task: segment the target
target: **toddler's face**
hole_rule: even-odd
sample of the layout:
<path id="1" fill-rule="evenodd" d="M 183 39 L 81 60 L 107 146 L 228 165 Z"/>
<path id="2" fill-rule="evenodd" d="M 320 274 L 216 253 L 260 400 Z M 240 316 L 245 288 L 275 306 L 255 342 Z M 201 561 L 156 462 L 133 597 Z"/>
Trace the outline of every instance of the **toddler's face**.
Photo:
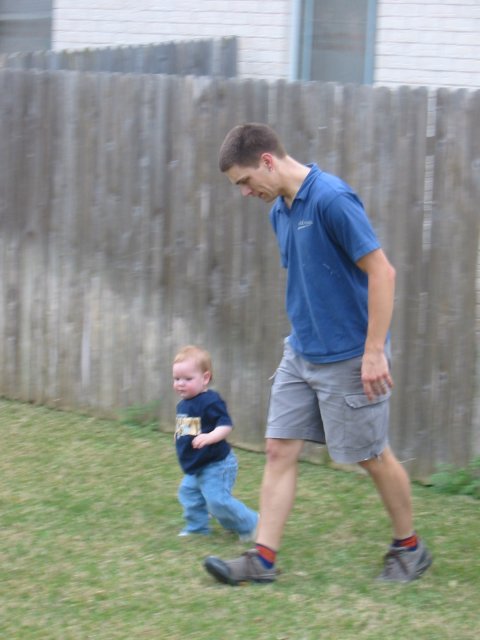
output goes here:
<path id="1" fill-rule="evenodd" d="M 173 364 L 173 387 L 176 393 L 183 399 L 189 399 L 206 390 L 210 379 L 210 373 L 201 371 L 198 365 L 192 357 L 180 362 Z"/>

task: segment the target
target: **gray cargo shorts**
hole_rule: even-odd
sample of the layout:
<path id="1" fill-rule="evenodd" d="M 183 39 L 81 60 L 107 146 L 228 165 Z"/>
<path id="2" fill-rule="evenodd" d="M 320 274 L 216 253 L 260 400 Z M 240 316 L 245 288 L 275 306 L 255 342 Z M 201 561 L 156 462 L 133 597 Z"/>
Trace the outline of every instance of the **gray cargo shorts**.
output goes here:
<path id="1" fill-rule="evenodd" d="M 266 438 L 279 439 L 297 439 L 325 444 L 332 459 L 338 463 L 356 463 L 379 456 L 388 444 L 389 401 L 390 391 L 370 402 L 364 393 L 361 378 L 361 357 L 338 362 L 317 365 L 307 361 L 295 353 L 286 340 L 284 354 L 274 377 L 271 393 L 266 432 Z"/>

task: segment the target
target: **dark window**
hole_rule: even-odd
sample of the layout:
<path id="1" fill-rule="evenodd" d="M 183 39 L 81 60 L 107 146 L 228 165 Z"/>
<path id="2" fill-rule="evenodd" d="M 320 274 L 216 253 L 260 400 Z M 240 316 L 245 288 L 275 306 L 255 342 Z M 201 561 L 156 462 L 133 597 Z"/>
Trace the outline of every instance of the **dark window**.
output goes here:
<path id="1" fill-rule="evenodd" d="M 300 0 L 297 79 L 309 80 L 362 83 L 373 83 L 373 55 L 375 32 L 376 0 Z"/>
<path id="2" fill-rule="evenodd" d="M 51 49 L 52 0 L 0 0 L 0 53 L 10 53 L 20 51 L 33 51 Z"/>

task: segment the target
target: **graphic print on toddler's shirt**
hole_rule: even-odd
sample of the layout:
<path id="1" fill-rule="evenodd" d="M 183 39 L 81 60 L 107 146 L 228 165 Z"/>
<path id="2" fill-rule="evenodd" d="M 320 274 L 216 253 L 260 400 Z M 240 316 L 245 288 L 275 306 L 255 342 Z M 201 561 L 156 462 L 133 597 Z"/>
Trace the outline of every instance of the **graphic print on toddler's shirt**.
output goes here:
<path id="1" fill-rule="evenodd" d="M 195 437 L 201 433 L 201 421 L 200 417 L 191 417 L 185 414 L 177 414 L 176 418 L 175 439 L 184 436 L 190 436 Z"/>

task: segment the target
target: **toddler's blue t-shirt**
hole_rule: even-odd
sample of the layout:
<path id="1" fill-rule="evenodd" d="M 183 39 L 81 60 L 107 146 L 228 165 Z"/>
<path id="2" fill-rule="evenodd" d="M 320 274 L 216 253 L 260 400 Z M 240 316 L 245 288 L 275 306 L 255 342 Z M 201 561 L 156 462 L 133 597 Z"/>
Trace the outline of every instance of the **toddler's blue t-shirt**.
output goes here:
<path id="1" fill-rule="evenodd" d="M 177 404 L 176 413 L 176 419 L 175 440 L 178 459 L 184 473 L 193 474 L 197 472 L 203 467 L 213 462 L 220 461 L 227 457 L 231 449 L 229 443 L 225 440 L 204 447 L 200 449 L 194 449 L 191 444 L 194 437 L 201 433 L 208 433 L 212 431 L 218 426 L 233 426 L 226 404 L 217 391 L 209 389 L 190 399 L 183 399 Z"/>

